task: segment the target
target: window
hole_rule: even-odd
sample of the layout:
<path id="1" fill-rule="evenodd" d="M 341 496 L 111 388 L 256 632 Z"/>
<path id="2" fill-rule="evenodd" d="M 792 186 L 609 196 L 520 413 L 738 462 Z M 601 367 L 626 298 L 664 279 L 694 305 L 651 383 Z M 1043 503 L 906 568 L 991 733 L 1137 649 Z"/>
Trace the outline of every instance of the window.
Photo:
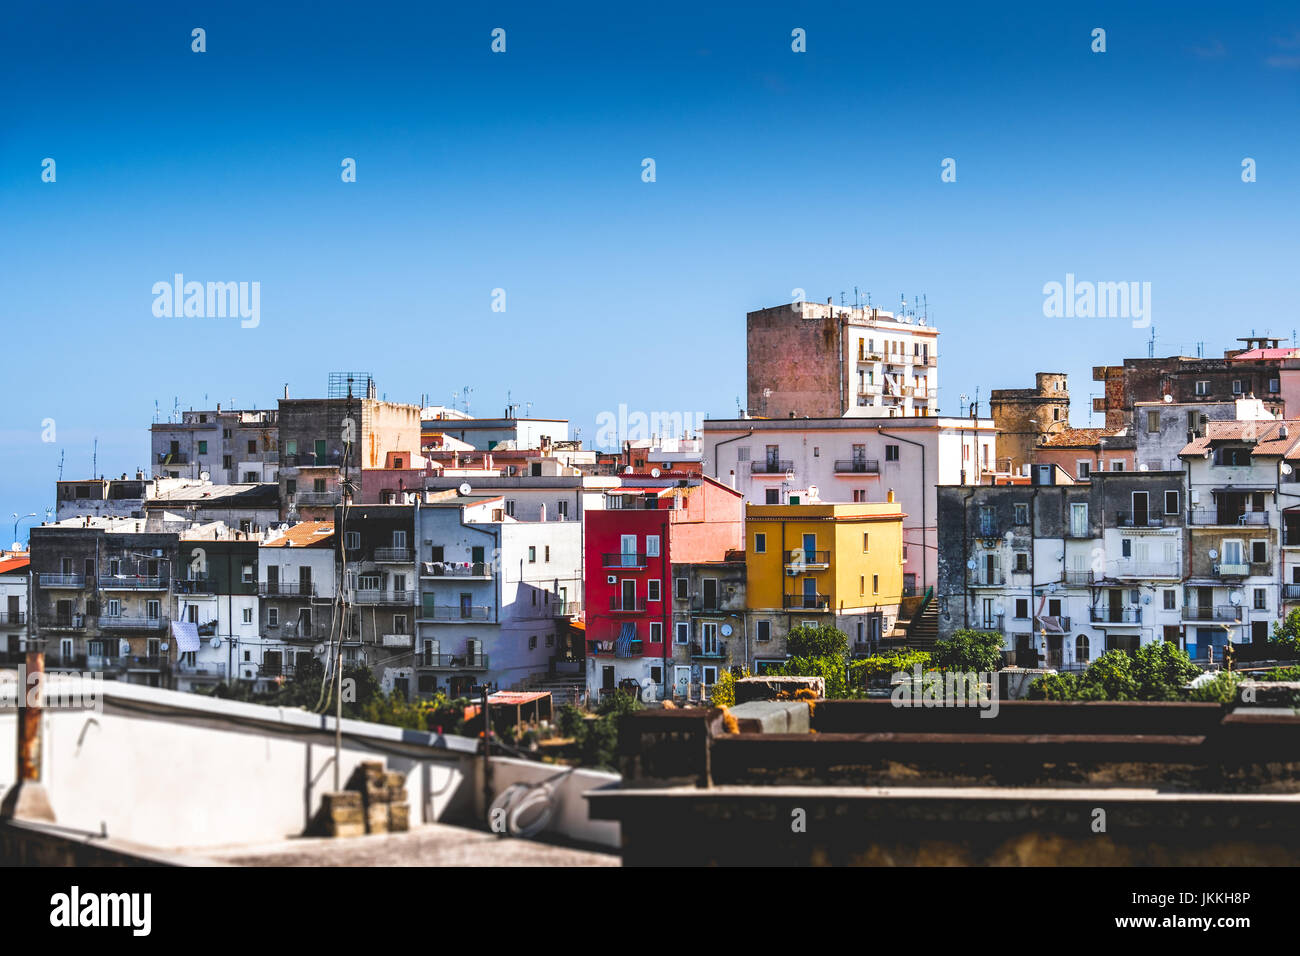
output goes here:
<path id="1" fill-rule="evenodd" d="M 647 557 L 658 557 L 660 554 L 660 537 L 657 535 L 646 535 L 646 553 Z"/>
<path id="2" fill-rule="evenodd" d="M 1175 515 L 1179 513 L 1179 491 L 1166 491 L 1164 495 L 1164 513 L 1167 515 Z"/>
<path id="3" fill-rule="evenodd" d="M 204 440 L 200 440 L 198 443 L 198 453 L 206 456 L 208 449 L 208 443 Z"/>
<path id="4" fill-rule="evenodd" d="M 324 478 L 315 478 L 313 481 L 313 492 L 318 494 L 326 492 L 326 482 Z"/>
<path id="5" fill-rule="evenodd" d="M 658 579 L 651 579 L 647 581 L 647 601 L 661 601 L 661 581 Z"/>
<path id="6" fill-rule="evenodd" d="M 323 439 L 317 439 L 314 443 L 314 450 L 317 463 L 322 463 L 326 457 L 326 441 Z"/>
<path id="7" fill-rule="evenodd" d="M 862 547 L 863 553 L 869 553 L 869 533 L 863 532 L 863 542 Z"/>
<path id="8" fill-rule="evenodd" d="M 750 454 L 751 450 L 749 446 L 737 447 L 737 462 L 745 462 L 750 460 Z"/>
<path id="9" fill-rule="evenodd" d="M 1158 433 L 1160 429 L 1160 414 L 1158 410 L 1147 410 L 1146 417 L 1146 429 L 1148 433 Z"/>
<path id="10" fill-rule="evenodd" d="M 1210 388 L 1209 390 L 1210 382 L 1207 380 L 1195 381 L 1194 389 L 1197 396 L 1205 396 L 1209 394 Z"/>
<path id="11" fill-rule="evenodd" d="M 779 489 L 769 488 L 765 490 L 765 503 L 771 505 L 780 504 L 779 497 L 780 493 Z"/>
<path id="12" fill-rule="evenodd" d="M 393 628 L 395 633 L 402 634 L 408 633 L 408 619 L 406 614 L 395 614 L 393 618 Z"/>
<path id="13" fill-rule="evenodd" d="M 1121 541 L 1121 555 L 1125 558 L 1132 558 L 1133 554 L 1132 549 L 1132 539 L 1128 538 L 1123 538 Z"/>
<path id="14" fill-rule="evenodd" d="M 512 499 L 506 499 L 504 503 L 504 513 L 506 516 L 513 517 L 515 516 L 515 501 Z"/>
<path id="15" fill-rule="evenodd" d="M 291 496 L 295 494 L 297 490 L 297 483 L 295 479 L 286 479 L 286 491 L 287 495 Z"/>
<path id="16" fill-rule="evenodd" d="M 1243 394 L 1243 385 L 1241 379 L 1235 379 L 1232 384 L 1232 391 L 1234 395 L 1239 395 Z"/>
<path id="17" fill-rule="evenodd" d="M 766 553 L 766 533 L 755 533 L 754 540 L 754 549 L 755 553 Z"/>
<path id="18" fill-rule="evenodd" d="M 649 643 L 662 643 L 663 637 L 663 623 L 660 621 L 649 621 Z"/>
<path id="19" fill-rule="evenodd" d="M 360 575 L 358 581 L 358 589 L 365 591 L 377 591 L 381 589 L 381 580 L 379 575 Z"/>
<path id="20" fill-rule="evenodd" d="M 1017 525 L 1026 525 L 1029 523 L 1028 512 L 1028 503 L 1016 503 L 1014 506 L 1014 520 Z"/>
<path id="21" fill-rule="evenodd" d="M 288 439 L 285 443 L 285 451 L 286 455 L 296 455 L 298 452 L 297 441 L 293 439 Z"/>
<path id="22" fill-rule="evenodd" d="M 569 513 L 568 508 L 568 500 L 562 499 L 557 501 L 556 506 L 556 513 L 558 518 L 563 519 L 567 519 Z"/>
<path id="23" fill-rule="evenodd" d="M 854 489 L 852 492 L 852 499 L 854 503 L 865 503 L 869 502 L 868 494 L 866 489 Z"/>
<path id="24" fill-rule="evenodd" d="M 690 627 L 689 622 L 677 622 L 675 625 L 675 643 L 679 645 L 684 645 L 689 643 L 689 635 Z"/>
<path id="25" fill-rule="evenodd" d="M 1082 538 L 1088 536 L 1088 503 L 1071 503 L 1071 537 Z"/>
<path id="26" fill-rule="evenodd" d="M 242 609 L 242 623 L 247 624 L 252 624 L 252 608 L 246 608 L 248 607 Z"/>
<path id="27" fill-rule="evenodd" d="M 759 642 L 768 642 L 771 637 L 771 622 L 767 620 L 760 620 L 756 622 L 755 640 Z"/>
<path id="28" fill-rule="evenodd" d="M 677 578 L 675 583 L 676 593 L 676 598 L 680 600 L 686 600 L 689 596 L 689 578 Z"/>
<path id="29" fill-rule="evenodd" d="M 1091 464 L 1091 460 L 1076 460 L 1076 477 L 1080 480 L 1086 480 L 1090 477 Z"/>
<path id="30" fill-rule="evenodd" d="M 1027 598 L 1017 598 L 1015 605 L 1015 617 L 1019 619 L 1027 618 L 1029 616 L 1028 612 L 1029 602 Z"/>
<path id="31" fill-rule="evenodd" d="M 537 648 L 537 635 L 533 635 L 529 637 L 528 648 L 531 651 Z"/>
<path id="32" fill-rule="evenodd" d="M 351 531 L 345 533 L 345 550 L 358 550 L 361 545 L 359 532 Z"/>
<path id="33" fill-rule="evenodd" d="M 119 599 L 109 599 L 107 602 L 107 617 L 115 618 L 121 616 L 121 604 Z"/>
<path id="34" fill-rule="evenodd" d="M 1251 542 L 1251 559 L 1252 563 L 1266 563 L 1268 560 L 1268 541 L 1258 539 Z"/>
<path id="35" fill-rule="evenodd" d="M 536 546 L 529 546 L 528 551 L 528 563 L 536 563 Z"/>
<path id="36" fill-rule="evenodd" d="M 872 595 L 879 595 L 879 574 L 872 574 Z"/>
<path id="37" fill-rule="evenodd" d="M 1090 653 L 1089 638 L 1085 635 L 1081 634 L 1076 637 L 1075 657 L 1077 662 L 1087 662 L 1090 658 Z"/>
<path id="38" fill-rule="evenodd" d="M 1163 592 L 1163 608 L 1166 610 L 1176 610 L 1176 591 L 1172 589 L 1165 589 Z"/>
<path id="39" fill-rule="evenodd" d="M 160 617 L 161 609 L 161 604 L 159 600 L 149 600 L 146 604 L 147 617 L 151 620 L 156 620 Z"/>
<path id="40" fill-rule="evenodd" d="M 860 575 L 859 586 L 859 592 L 860 596 L 865 596 L 865 575 Z"/>
<path id="41" fill-rule="evenodd" d="M 899 445 L 895 444 L 885 444 L 885 461 L 899 461 Z"/>
<path id="42" fill-rule="evenodd" d="M 278 627 L 279 623 L 279 609 L 275 607 L 270 607 L 268 610 L 268 625 L 271 627 Z"/>
<path id="43" fill-rule="evenodd" d="M 1110 462 L 1110 470 L 1113 472 L 1123 472 L 1125 469 L 1125 462 L 1121 459 L 1112 459 Z"/>
<path id="44" fill-rule="evenodd" d="M 1273 394 L 1277 394 L 1280 390 L 1280 380 L 1275 378 L 1269 380 L 1268 391 Z"/>
<path id="45" fill-rule="evenodd" d="M 550 558 L 550 546 L 546 545 L 544 548 L 544 556 L 543 558 L 544 562 L 549 562 Z"/>
<path id="46" fill-rule="evenodd" d="M 242 583 L 247 584 L 254 583 L 255 579 L 254 572 L 254 565 L 250 562 L 244 562 L 241 566 L 241 577 Z"/>
<path id="47" fill-rule="evenodd" d="M 1265 588 L 1255 588 L 1253 592 L 1253 597 L 1254 601 L 1253 606 L 1256 610 L 1267 610 L 1267 593 Z"/>
<path id="48" fill-rule="evenodd" d="M 1029 571 L 1028 552 L 1015 552 L 1014 571 L 1023 573 Z"/>

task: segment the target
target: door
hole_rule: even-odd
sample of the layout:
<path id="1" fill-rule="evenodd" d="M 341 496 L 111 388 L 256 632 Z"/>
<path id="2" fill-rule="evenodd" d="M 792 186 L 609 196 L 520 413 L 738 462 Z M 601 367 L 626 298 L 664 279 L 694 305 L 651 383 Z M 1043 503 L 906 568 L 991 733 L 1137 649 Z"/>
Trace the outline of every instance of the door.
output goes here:
<path id="1" fill-rule="evenodd" d="M 621 563 L 623 567 L 637 567 L 637 535 L 621 535 L 620 544 Z"/>
<path id="2" fill-rule="evenodd" d="M 266 582 L 267 594 L 277 594 L 279 590 L 279 566 L 269 565 L 266 570 Z"/>
<path id="3" fill-rule="evenodd" d="M 620 582 L 621 588 L 621 610 L 628 611 L 632 611 L 636 610 L 636 581 L 633 579 L 625 579 Z"/>
<path id="4" fill-rule="evenodd" d="M 606 665 L 602 667 L 602 691 L 612 692 L 615 688 L 615 668 L 611 665 Z"/>
<path id="5" fill-rule="evenodd" d="M 311 567 L 308 565 L 299 566 L 299 593 L 302 595 L 312 595 L 312 582 Z"/>
<path id="6" fill-rule="evenodd" d="M 718 606 L 718 588 L 716 579 L 702 579 L 703 601 L 703 609 L 716 609 Z"/>
<path id="7" fill-rule="evenodd" d="M 1267 621 L 1251 621 L 1251 632 L 1252 644 L 1256 646 L 1263 646 L 1268 640 L 1269 626 Z"/>
<path id="8" fill-rule="evenodd" d="M 1149 497 L 1148 492 L 1133 492 L 1133 522 L 1134 526 L 1144 526 L 1148 523 L 1149 513 Z"/>
<path id="9" fill-rule="evenodd" d="M 690 679 L 690 666 L 674 666 L 674 695 L 680 697 L 685 697 L 688 695 Z"/>
<path id="10" fill-rule="evenodd" d="M 1108 589 L 1108 620 L 1113 623 L 1122 621 L 1123 617 L 1123 590 L 1118 588 Z"/>
<path id="11" fill-rule="evenodd" d="M 803 534 L 802 536 L 804 561 L 807 566 L 816 563 L 816 534 Z"/>
<path id="12" fill-rule="evenodd" d="M 803 595 L 803 607 L 806 609 L 812 609 L 817 607 L 817 601 L 816 582 L 815 578 L 810 577 L 806 577 L 802 579 Z"/>
<path id="13" fill-rule="evenodd" d="M 702 624 L 701 634 L 702 636 L 702 652 L 706 655 L 716 655 L 718 652 L 718 624 L 707 622 Z"/>

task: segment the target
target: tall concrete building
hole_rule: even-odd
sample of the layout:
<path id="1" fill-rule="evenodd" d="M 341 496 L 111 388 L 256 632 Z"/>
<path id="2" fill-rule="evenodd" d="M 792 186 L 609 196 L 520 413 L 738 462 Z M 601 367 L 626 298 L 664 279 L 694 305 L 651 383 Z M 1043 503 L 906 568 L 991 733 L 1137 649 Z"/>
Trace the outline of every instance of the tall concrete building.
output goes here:
<path id="1" fill-rule="evenodd" d="M 1035 449 L 1054 432 L 1069 430 L 1069 397 L 1067 377 L 1064 373 L 1038 372 L 1035 387 L 1024 389 L 993 389 L 990 394 L 990 414 L 998 431 L 996 457 L 998 469 L 1021 474 L 1023 466 L 1035 461 Z"/>
<path id="2" fill-rule="evenodd" d="M 937 416 L 937 330 L 920 317 L 897 315 L 872 308 L 835 306 L 828 300 L 826 304 L 801 301 L 747 313 L 747 398 L 749 415 L 768 418 L 897 417 Z"/>

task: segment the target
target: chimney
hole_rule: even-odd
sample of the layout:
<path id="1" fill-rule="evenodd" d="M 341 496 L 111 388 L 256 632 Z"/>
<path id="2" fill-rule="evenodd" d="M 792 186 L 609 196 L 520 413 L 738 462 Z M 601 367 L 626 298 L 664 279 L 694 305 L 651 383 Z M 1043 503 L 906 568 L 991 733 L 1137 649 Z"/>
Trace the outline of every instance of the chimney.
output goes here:
<path id="1" fill-rule="evenodd" d="M 289 388 L 288 383 L 285 383 L 284 388 L 284 392 L 283 396 L 285 400 L 289 399 Z"/>
<path id="2" fill-rule="evenodd" d="M 887 491 L 887 503 L 895 503 L 895 493 L 892 488 Z"/>

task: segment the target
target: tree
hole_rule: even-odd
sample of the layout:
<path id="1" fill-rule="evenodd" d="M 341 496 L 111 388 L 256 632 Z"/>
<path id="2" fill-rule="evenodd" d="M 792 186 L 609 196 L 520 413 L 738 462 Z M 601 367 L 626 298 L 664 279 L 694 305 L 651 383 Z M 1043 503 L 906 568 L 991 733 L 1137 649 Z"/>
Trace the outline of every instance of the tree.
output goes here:
<path id="1" fill-rule="evenodd" d="M 849 640 L 846 634 L 833 626 L 821 624 L 819 625 L 801 625 L 790 630 L 787 636 L 787 653 L 793 657 L 820 658 L 832 658 L 842 661 L 849 657 Z"/>
<path id="2" fill-rule="evenodd" d="M 830 656 L 795 656 L 787 660 L 782 667 L 773 671 L 784 676 L 822 677 L 825 685 L 825 694 L 827 698 L 844 698 L 848 696 L 848 689 L 845 663 L 843 659 Z"/>
<path id="3" fill-rule="evenodd" d="M 1112 650 L 1104 653 L 1091 664 L 1079 681 L 1077 698 L 1085 700 L 1138 700 L 1139 685 L 1133 674 L 1133 657 L 1121 650 Z"/>
<path id="4" fill-rule="evenodd" d="M 995 632 L 984 632 L 967 629 L 959 629 L 949 638 L 936 641 L 931 657 L 932 663 L 937 669 L 970 672 L 990 672 L 1000 668 L 1003 643 L 1002 635 Z"/>
<path id="5" fill-rule="evenodd" d="M 1141 646 L 1133 659 L 1132 676 L 1137 685 L 1136 695 L 1139 700 L 1183 700 L 1185 686 L 1202 671 L 1192 661 L 1186 652 L 1169 642 L 1162 640 Z"/>
<path id="6" fill-rule="evenodd" d="M 1284 656 L 1292 658 L 1300 658 L 1300 608 L 1293 608 L 1283 621 L 1274 623 L 1270 641 L 1279 645 Z"/>
<path id="7" fill-rule="evenodd" d="M 1077 675 L 1069 673 L 1057 673 L 1053 672 L 1042 675 L 1033 681 L 1028 690 L 1027 697 L 1031 700 L 1043 700 L 1060 701 L 1077 699 L 1079 691 L 1079 683 Z"/>

